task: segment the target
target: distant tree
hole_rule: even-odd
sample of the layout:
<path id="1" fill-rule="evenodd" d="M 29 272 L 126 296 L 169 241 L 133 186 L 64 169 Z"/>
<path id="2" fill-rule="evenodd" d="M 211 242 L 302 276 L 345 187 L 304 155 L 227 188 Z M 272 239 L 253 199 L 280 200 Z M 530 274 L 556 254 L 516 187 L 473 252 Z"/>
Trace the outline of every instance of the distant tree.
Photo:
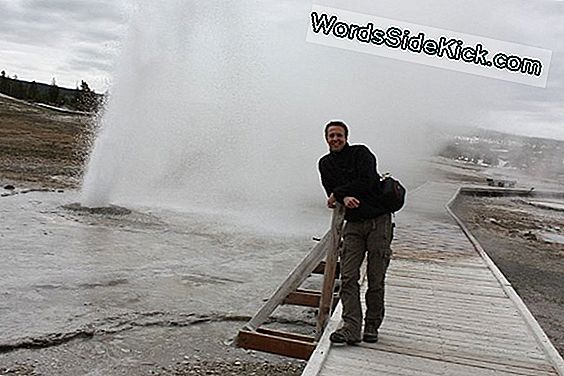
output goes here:
<path id="1" fill-rule="evenodd" d="M 77 90 L 75 97 L 75 106 L 77 110 L 81 111 L 90 112 L 94 112 L 98 110 L 100 103 L 98 96 L 94 91 L 90 89 L 86 81 L 82 80 L 80 86 Z"/>
<path id="2" fill-rule="evenodd" d="M 82 80 L 81 82 L 80 89 L 81 90 L 86 93 L 91 91 L 89 87 L 89 86 L 86 81 Z"/>
<path id="3" fill-rule="evenodd" d="M 53 78 L 52 81 L 52 83 L 49 89 L 48 95 L 49 103 L 53 104 L 57 104 L 57 101 L 59 97 L 59 87 L 57 86 L 55 78 Z"/>
<path id="4" fill-rule="evenodd" d="M 0 74 L 0 93 L 2 93 L 7 94 L 8 78 L 6 77 L 6 73 L 3 69 Z"/>
<path id="5" fill-rule="evenodd" d="M 27 94 L 23 82 L 18 80 L 14 80 L 13 85 L 13 87 L 11 95 L 15 98 L 21 99 L 25 99 Z"/>
<path id="6" fill-rule="evenodd" d="M 32 101 L 38 101 L 38 86 L 36 82 L 37 81 L 32 81 L 28 88 L 27 99 L 28 99 Z"/>

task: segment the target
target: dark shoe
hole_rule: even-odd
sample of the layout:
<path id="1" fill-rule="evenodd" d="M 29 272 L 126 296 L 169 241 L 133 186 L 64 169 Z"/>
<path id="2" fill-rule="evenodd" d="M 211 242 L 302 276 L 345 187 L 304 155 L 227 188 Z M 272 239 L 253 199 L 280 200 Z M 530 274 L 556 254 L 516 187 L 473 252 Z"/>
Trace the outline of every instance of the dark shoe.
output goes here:
<path id="1" fill-rule="evenodd" d="M 363 336 L 363 341 L 369 343 L 374 343 L 378 342 L 378 329 L 374 322 L 366 322 L 365 325 Z"/>
<path id="2" fill-rule="evenodd" d="M 338 329 L 330 335 L 330 341 L 335 344 L 344 344 L 353 345 L 360 342 L 360 339 L 354 338 L 351 336 L 348 330 L 340 329 Z"/>

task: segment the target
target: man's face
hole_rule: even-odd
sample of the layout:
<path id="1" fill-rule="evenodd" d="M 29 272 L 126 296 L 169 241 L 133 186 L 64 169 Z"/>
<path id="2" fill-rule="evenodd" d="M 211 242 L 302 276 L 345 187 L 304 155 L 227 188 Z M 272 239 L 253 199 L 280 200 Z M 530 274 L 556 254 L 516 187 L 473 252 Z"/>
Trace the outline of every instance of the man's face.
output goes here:
<path id="1" fill-rule="evenodd" d="M 330 126 L 327 131 L 326 140 L 329 146 L 331 152 L 338 152 L 342 150 L 345 145 L 347 141 L 345 134 L 344 128 L 340 126 Z"/>

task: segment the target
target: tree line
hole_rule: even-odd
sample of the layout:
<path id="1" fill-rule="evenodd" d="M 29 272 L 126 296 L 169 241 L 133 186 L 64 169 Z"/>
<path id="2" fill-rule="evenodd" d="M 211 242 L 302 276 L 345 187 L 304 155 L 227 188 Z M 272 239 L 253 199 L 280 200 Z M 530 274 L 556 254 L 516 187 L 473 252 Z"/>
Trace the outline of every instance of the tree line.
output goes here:
<path id="1" fill-rule="evenodd" d="M 17 74 L 10 78 L 3 69 L 0 73 L 0 93 L 19 99 L 37 103 L 42 103 L 58 107 L 66 108 L 71 110 L 94 113 L 98 111 L 102 105 L 104 96 L 95 92 L 89 86 L 86 81 L 81 81 L 80 86 L 75 89 L 64 88 L 57 85 L 54 77 L 51 84 L 32 82 L 18 79 Z"/>

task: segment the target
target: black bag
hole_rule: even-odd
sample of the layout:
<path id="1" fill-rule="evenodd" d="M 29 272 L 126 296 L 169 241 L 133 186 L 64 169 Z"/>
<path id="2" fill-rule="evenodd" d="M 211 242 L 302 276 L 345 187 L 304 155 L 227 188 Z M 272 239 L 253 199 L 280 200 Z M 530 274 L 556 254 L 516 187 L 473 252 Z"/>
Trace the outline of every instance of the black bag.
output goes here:
<path id="1" fill-rule="evenodd" d="M 393 213 L 399 210 L 404 206 L 405 200 L 406 190 L 399 181 L 395 179 L 389 175 L 385 175 L 380 182 L 380 194 L 379 200 L 381 204 L 388 212 Z"/>

